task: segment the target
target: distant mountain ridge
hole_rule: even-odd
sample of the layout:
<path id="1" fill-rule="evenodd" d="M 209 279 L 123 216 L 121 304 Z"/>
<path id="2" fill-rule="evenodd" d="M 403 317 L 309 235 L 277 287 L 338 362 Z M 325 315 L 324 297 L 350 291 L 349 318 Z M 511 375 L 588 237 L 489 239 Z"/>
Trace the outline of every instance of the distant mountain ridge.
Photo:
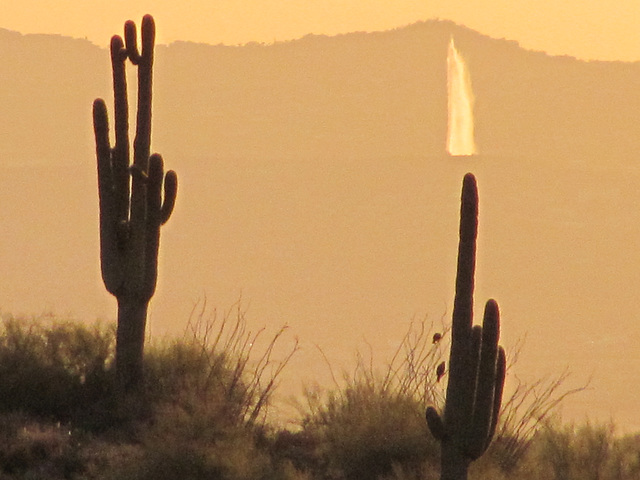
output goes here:
<path id="1" fill-rule="evenodd" d="M 452 35 L 469 66 L 476 102 L 476 132 L 480 153 L 505 156 L 591 157 L 612 156 L 626 158 L 639 149 L 636 126 L 640 109 L 640 63 L 587 62 L 522 50 L 516 42 L 493 39 L 447 21 L 428 21 L 385 32 L 356 33 L 333 36 L 309 35 L 298 40 L 267 45 L 249 44 L 240 47 L 218 46 L 181 42 L 156 48 L 154 147 L 159 151 L 168 151 L 187 158 L 204 157 L 318 158 L 335 155 L 355 157 L 399 157 L 443 154 L 446 130 L 446 45 Z M 86 41 L 47 35 L 23 35 L 0 29 L 0 112 L 11 112 L 0 116 L 0 149 L 5 163 L 76 163 L 92 152 L 90 109 L 93 98 L 111 96 L 108 52 Z"/>

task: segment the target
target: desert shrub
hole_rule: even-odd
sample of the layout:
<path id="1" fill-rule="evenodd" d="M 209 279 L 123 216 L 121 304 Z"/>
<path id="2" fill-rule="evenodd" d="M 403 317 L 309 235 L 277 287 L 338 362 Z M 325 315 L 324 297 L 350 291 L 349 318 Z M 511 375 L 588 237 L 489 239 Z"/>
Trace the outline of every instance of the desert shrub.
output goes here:
<path id="1" fill-rule="evenodd" d="M 607 473 L 606 478 L 613 480 L 635 480 L 640 479 L 640 434 L 635 434 L 627 435 L 622 437 L 614 438 L 613 443 L 613 447 L 611 450 L 607 467 Z"/>
<path id="2" fill-rule="evenodd" d="M 0 419 L 0 471 L 3 478 L 55 479 L 70 478 L 84 471 L 84 466 L 80 456 L 80 445 L 78 435 L 64 426 L 41 421 L 36 422 L 22 414 L 1 414 Z"/>
<path id="3" fill-rule="evenodd" d="M 569 424 L 560 424 L 558 420 L 551 419 L 546 421 L 543 428 L 539 430 L 532 441 L 527 461 L 529 472 L 535 471 L 539 478 L 545 478 L 561 480 L 583 479 L 592 480 L 599 480 L 609 478 L 606 474 L 613 450 L 614 442 L 613 429 L 612 425 L 585 423 L 581 425 Z"/>
<path id="4" fill-rule="evenodd" d="M 266 421 L 269 408 L 278 377 L 297 348 L 297 341 L 281 355 L 278 349 L 285 327 L 268 338 L 262 329 L 253 332 L 249 329 L 240 302 L 219 318 L 215 311 L 208 313 L 204 301 L 189 320 L 185 335 L 178 339 L 150 342 L 146 350 L 144 383 L 139 394 L 123 402 L 115 397 L 113 363 L 116 328 L 99 324 L 86 325 L 47 318 L 21 319 L 5 316 L 0 334 L 0 471 L 12 478 L 70 478 L 81 474 L 87 478 L 152 478 L 287 479 L 302 478 L 289 460 L 272 455 L 274 440 Z"/>
<path id="5" fill-rule="evenodd" d="M 506 480 L 514 478 L 521 480 L 555 479 L 560 480 L 588 479 L 595 480 L 640 480 L 640 435 L 615 436 L 614 425 L 607 423 L 595 424 L 588 421 L 582 424 L 562 423 L 556 415 L 552 415 L 541 423 L 540 427 L 535 433 L 521 459 L 512 470 L 506 473 L 491 455 L 485 455 L 471 465 L 469 478 L 475 480 Z"/>
<path id="6" fill-rule="evenodd" d="M 589 381 L 582 385 L 571 388 L 566 385 L 570 375 L 568 368 L 559 373 L 525 381 L 512 373 L 523 347 L 523 339 L 507 352 L 507 380 L 495 436 L 488 450 L 482 458 L 481 464 L 486 465 L 493 464 L 498 466 L 501 473 L 508 478 L 512 477 L 524 461 L 532 443 L 541 429 L 548 429 L 550 424 L 548 420 L 553 417 L 558 407 L 567 397 L 584 391 L 589 386 Z"/>
<path id="7" fill-rule="evenodd" d="M 114 331 L 112 327 L 99 324 L 89 326 L 77 323 L 8 317 L 3 319 L 0 335 L 0 413 L 21 411 L 36 417 L 65 422 L 69 421 L 104 396 L 108 388 L 108 369 L 112 358 Z"/>
<path id="8" fill-rule="evenodd" d="M 220 417 L 218 423 L 261 425 L 265 422 L 269 406 L 280 375 L 291 357 L 298 349 L 297 341 L 276 360 L 274 356 L 286 327 L 280 328 L 271 338 L 263 338 L 266 330 L 251 331 L 248 326 L 245 313 L 240 302 L 220 316 L 216 310 L 208 311 L 205 301 L 194 308 L 182 338 L 165 342 L 157 342 L 147 349 L 145 368 L 146 395 L 152 403 L 162 406 L 166 404 L 177 405 L 186 411 L 206 409 L 210 416 L 214 412 Z"/>
<path id="9" fill-rule="evenodd" d="M 168 404 L 178 404 L 185 410 L 205 407 L 219 416 L 219 422 L 259 424 L 265 420 L 269 404 L 280 373 L 297 348 L 297 342 L 282 360 L 274 360 L 274 352 L 285 328 L 280 329 L 271 339 L 263 338 L 264 329 L 253 332 L 248 329 L 244 311 L 239 303 L 220 317 L 207 311 L 206 302 L 202 302 L 190 318 L 183 338 L 151 342 L 146 348 L 144 385 L 139 395 L 123 406 L 115 401 L 112 369 L 115 345 L 115 326 L 100 324 L 89 325 L 46 318 L 16 318 L 5 315 L 0 333 L 0 413 L 20 411 L 35 417 L 62 422 L 72 422 L 93 431 L 101 431 L 117 424 L 152 419 L 154 410 Z"/>
<path id="10" fill-rule="evenodd" d="M 410 398 L 391 394 L 377 389 L 372 385 L 352 384 L 337 395 L 333 393 L 319 415 L 307 428 L 316 429 L 320 440 L 319 453 L 323 459 L 324 468 L 335 477 L 353 480 L 377 478 L 392 474 L 394 466 L 401 466 L 406 470 L 417 471 L 424 462 L 436 463 L 437 449 L 429 434 L 424 418 L 423 405 Z"/>
<path id="11" fill-rule="evenodd" d="M 423 321 L 418 327 L 412 325 L 391 361 L 381 372 L 375 371 L 372 361 L 359 356 L 354 374 L 345 374 L 341 387 L 337 382 L 334 390 L 307 389 L 301 433 L 306 440 L 307 450 L 297 451 L 299 466 L 306 457 L 308 470 L 317 478 L 329 478 L 353 480 L 384 478 L 427 478 L 428 470 L 433 470 L 439 457 L 439 448 L 428 430 L 424 416 L 426 405 L 440 402 L 443 389 L 436 375 L 436 367 L 440 363 L 443 350 L 440 337 L 434 341 L 429 328 Z"/>
<path id="12" fill-rule="evenodd" d="M 126 479 L 173 478 L 237 480 L 250 479 L 279 479 L 296 478 L 297 473 L 292 465 L 271 455 L 271 447 L 274 442 L 266 421 L 270 401 L 279 375 L 297 348 L 297 342 L 277 360 L 275 351 L 285 329 L 280 329 L 271 338 L 262 338 L 265 330 L 249 331 L 244 312 L 239 303 L 219 317 L 215 310 L 208 312 L 204 302 L 192 313 L 183 338 L 154 342 L 146 349 L 144 399 L 151 413 L 135 423 L 135 439 L 141 447 L 138 453 L 123 461 L 110 478 Z"/>
<path id="13" fill-rule="evenodd" d="M 166 405 L 157 412 L 153 425 L 147 425 L 139 437 L 143 448 L 140 455 L 131 459 L 115 470 L 113 478 L 139 480 L 161 478 L 169 480 L 188 479 L 200 479 L 241 480 L 275 478 L 271 460 L 266 450 L 259 448 L 256 432 L 239 425 L 219 424 L 219 415 L 206 409 L 187 411 L 176 405 L 172 406 Z"/>
<path id="14" fill-rule="evenodd" d="M 313 433 L 311 428 L 306 429 L 293 431 L 285 429 L 280 430 L 275 433 L 272 444 L 271 449 L 272 454 L 276 460 L 286 463 L 290 463 L 292 467 L 301 472 L 316 472 L 320 470 L 320 457 L 318 454 L 318 437 Z"/>

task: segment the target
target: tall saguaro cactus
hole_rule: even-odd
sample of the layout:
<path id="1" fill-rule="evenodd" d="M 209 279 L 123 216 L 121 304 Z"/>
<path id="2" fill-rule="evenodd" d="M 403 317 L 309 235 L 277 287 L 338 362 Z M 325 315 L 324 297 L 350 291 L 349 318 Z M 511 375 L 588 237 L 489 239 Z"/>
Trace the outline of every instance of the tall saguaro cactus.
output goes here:
<path id="1" fill-rule="evenodd" d="M 143 19 L 141 29 L 142 49 L 138 52 L 136 26 L 131 20 L 124 25 L 125 41 L 119 36 L 112 37 L 110 46 L 115 104 L 115 146 L 110 145 L 107 109 L 103 99 L 96 99 L 93 105 L 93 119 L 96 144 L 100 217 L 100 245 L 102 277 L 107 290 L 118 299 L 118 315 L 116 356 L 116 375 L 119 388 L 125 392 L 135 389 L 142 377 L 142 365 L 147 309 L 156 287 L 160 226 L 168 220 L 173 210 L 177 189 L 177 175 L 172 171 L 164 173 L 162 157 L 158 154 L 150 155 L 153 52 L 155 39 L 155 27 L 153 18 L 147 14 Z M 138 98 L 136 128 L 133 150 L 133 163 L 130 164 L 128 104 L 125 65 L 127 58 L 138 67 Z"/>
<path id="2" fill-rule="evenodd" d="M 498 344 L 499 336 L 499 312 L 496 300 L 489 300 L 485 305 L 483 325 L 473 326 L 473 298 L 478 216 L 478 197 L 475 177 L 470 173 L 464 177 L 462 193 L 457 274 L 452 326 L 452 339 L 449 364 L 449 374 L 444 411 L 442 418 L 433 407 L 428 407 L 426 413 L 427 422 L 432 433 L 441 443 L 441 480 L 466 480 L 469 465 L 486 451 L 494 434 L 500 408 L 505 375 L 505 352 Z"/>

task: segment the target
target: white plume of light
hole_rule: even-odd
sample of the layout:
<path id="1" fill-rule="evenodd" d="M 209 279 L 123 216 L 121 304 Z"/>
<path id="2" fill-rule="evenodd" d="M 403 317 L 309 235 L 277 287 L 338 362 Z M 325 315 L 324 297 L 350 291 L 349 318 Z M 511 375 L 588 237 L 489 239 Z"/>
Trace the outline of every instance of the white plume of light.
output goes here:
<path id="1" fill-rule="evenodd" d="M 447 63 L 448 120 L 447 151 L 451 156 L 469 156 L 477 153 L 475 144 L 474 135 L 473 105 L 474 101 L 469 74 L 464 60 L 456 48 L 452 36 L 448 47 Z"/>

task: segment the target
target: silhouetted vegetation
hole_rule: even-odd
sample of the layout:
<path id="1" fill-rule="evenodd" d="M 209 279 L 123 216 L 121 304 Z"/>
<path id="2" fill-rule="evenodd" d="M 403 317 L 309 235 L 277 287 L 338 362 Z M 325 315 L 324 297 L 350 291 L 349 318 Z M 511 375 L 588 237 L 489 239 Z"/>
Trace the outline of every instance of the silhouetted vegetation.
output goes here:
<path id="1" fill-rule="evenodd" d="M 333 391 L 316 386 L 307 388 L 300 409 L 302 416 L 301 430 L 290 439 L 291 444 L 297 445 L 290 457 L 295 466 L 302 465 L 317 478 L 342 478 L 355 480 L 390 476 L 397 470 L 406 475 L 416 475 L 426 467 L 435 468 L 439 458 L 437 444 L 429 433 L 424 417 L 425 404 L 442 404 L 443 389 L 435 372 L 447 343 L 442 337 L 449 332 L 440 330 L 438 341 L 432 340 L 432 327 L 424 322 L 412 325 L 385 370 L 376 369 L 374 359 L 359 355 L 353 373 L 345 373 L 340 384 L 336 379 Z"/>
<path id="2" fill-rule="evenodd" d="M 279 375 L 297 348 L 296 343 L 276 360 L 274 352 L 284 329 L 265 339 L 261 330 L 251 332 L 240 304 L 223 314 L 207 311 L 203 302 L 193 313 L 183 338 L 151 342 L 145 360 L 146 380 L 139 397 L 124 410 L 113 400 L 115 327 L 110 324 L 87 325 L 48 318 L 4 318 L 0 335 L 0 478 L 144 479 L 148 478 L 231 479 L 384 479 L 395 480 L 439 478 L 439 447 L 428 431 L 423 412 L 427 404 L 443 405 L 444 388 L 435 371 L 449 345 L 449 331 L 440 327 L 438 341 L 433 343 L 433 324 L 414 324 L 385 369 L 376 369 L 374 360 L 360 355 L 354 370 L 331 388 L 309 387 L 301 401 L 298 427 L 284 430 L 269 418 L 268 410 Z M 511 420 L 499 424 L 494 442 L 483 457 L 470 467 L 470 479 L 537 478 L 623 480 L 640 478 L 640 436 L 615 437 L 613 425 L 563 425 L 549 413 L 563 395 L 555 382 L 516 388 L 503 407 L 502 418 Z M 504 461 L 514 431 L 511 426 L 533 421 L 536 426 L 526 432 L 526 447 L 508 463 Z M 537 421 L 529 417 L 531 410 L 512 407 L 519 402 L 535 406 L 542 396 L 547 417 Z M 521 400 L 522 391 L 531 392 Z"/>
<path id="3" fill-rule="evenodd" d="M 449 358 L 449 371 L 446 401 L 443 414 L 439 415 L 434 407 L 429 406 L 426 411 L 426 419 L 432 434 L 441 444 L 441 480 L 463 480 L 467 478 L 469 465 L 483 455 L 492 441 L 496 428 L 501 405 L 506 369 L 506 358 L 504 349 L 498 345 L 499 335 L 499 310 L 496 300 L 489 300 L 486 304 L 482 326 L 473 326 L 473 301 L 478 219 L 478 194 L 475 176 L 466 174 L 463 181 L 460 215 L 458 258 L 452 328 L 451 352 Z"/>
<path id="4" fill-rule="evenodd" d="M 262 331 L 249 332 L 240 304 L 219 318 L 215 312 L 208 314 L 203 305 L 199 312 L 195 310 L 184 338 L 153 343 L 145 358 L 145 382 L 135 396 L 129 397 L 124 405 L 116 397 L 114 364 L 115 328 L 111 325 L 86 326 L 78 323 L 41 319 L 4 318 L 0 341 L 0 471 L 18 477 L 38 469 L 48 472 L 43 478 L 70 478 L 68 472 L 87 474 L 91 469 L 103 470 L 120 478 L 146 478 L 154 472 L 163 472 L 162 478 L 257 478 L 270 470 L 270 459 L 266 446 L 267 430 L 266 415 L 279 374 L 297 348 L 297 344 L 280 360 L 274 360 L 273 352 L 285 329 L 262 341 Z M 248 476 L 234 472 L 245 468 Z"/>
<path id="5" fill-rule="evenodd" d="M 122 397 L 135 391 L 143 381 L 143 355 L 148 304 L 156 289 L 160 226 L 167 222 L 173 210 L 177 189 L 177 177 L 174 171 L 164 173 L 163 160 L 159 154 L 150 155 L 153 50 L 155 39 L 155 25 L 152 16 L 146 15 L 141 23 L 142 49 L 138 51 L 135 24 L 131 21 L 125 22 L 125 43 L 117 34 L 111 40 L 111 55 L 115 104 L 115 146 L 110 147 L 107 107 L 102 99 L 95 99 L 93 113 L 97 156 L 98 186 L 100 205 L 100 255 L 103 279 L 106 289 L 118 299 L 118 323 L 116 339 L 116 383 Z M 138 68 L 138 108 L 135 139 L 133 143 L 133 161 L 130 165 L 130 156 L 127 88 L 125 67 L 127 58 Z"/>

